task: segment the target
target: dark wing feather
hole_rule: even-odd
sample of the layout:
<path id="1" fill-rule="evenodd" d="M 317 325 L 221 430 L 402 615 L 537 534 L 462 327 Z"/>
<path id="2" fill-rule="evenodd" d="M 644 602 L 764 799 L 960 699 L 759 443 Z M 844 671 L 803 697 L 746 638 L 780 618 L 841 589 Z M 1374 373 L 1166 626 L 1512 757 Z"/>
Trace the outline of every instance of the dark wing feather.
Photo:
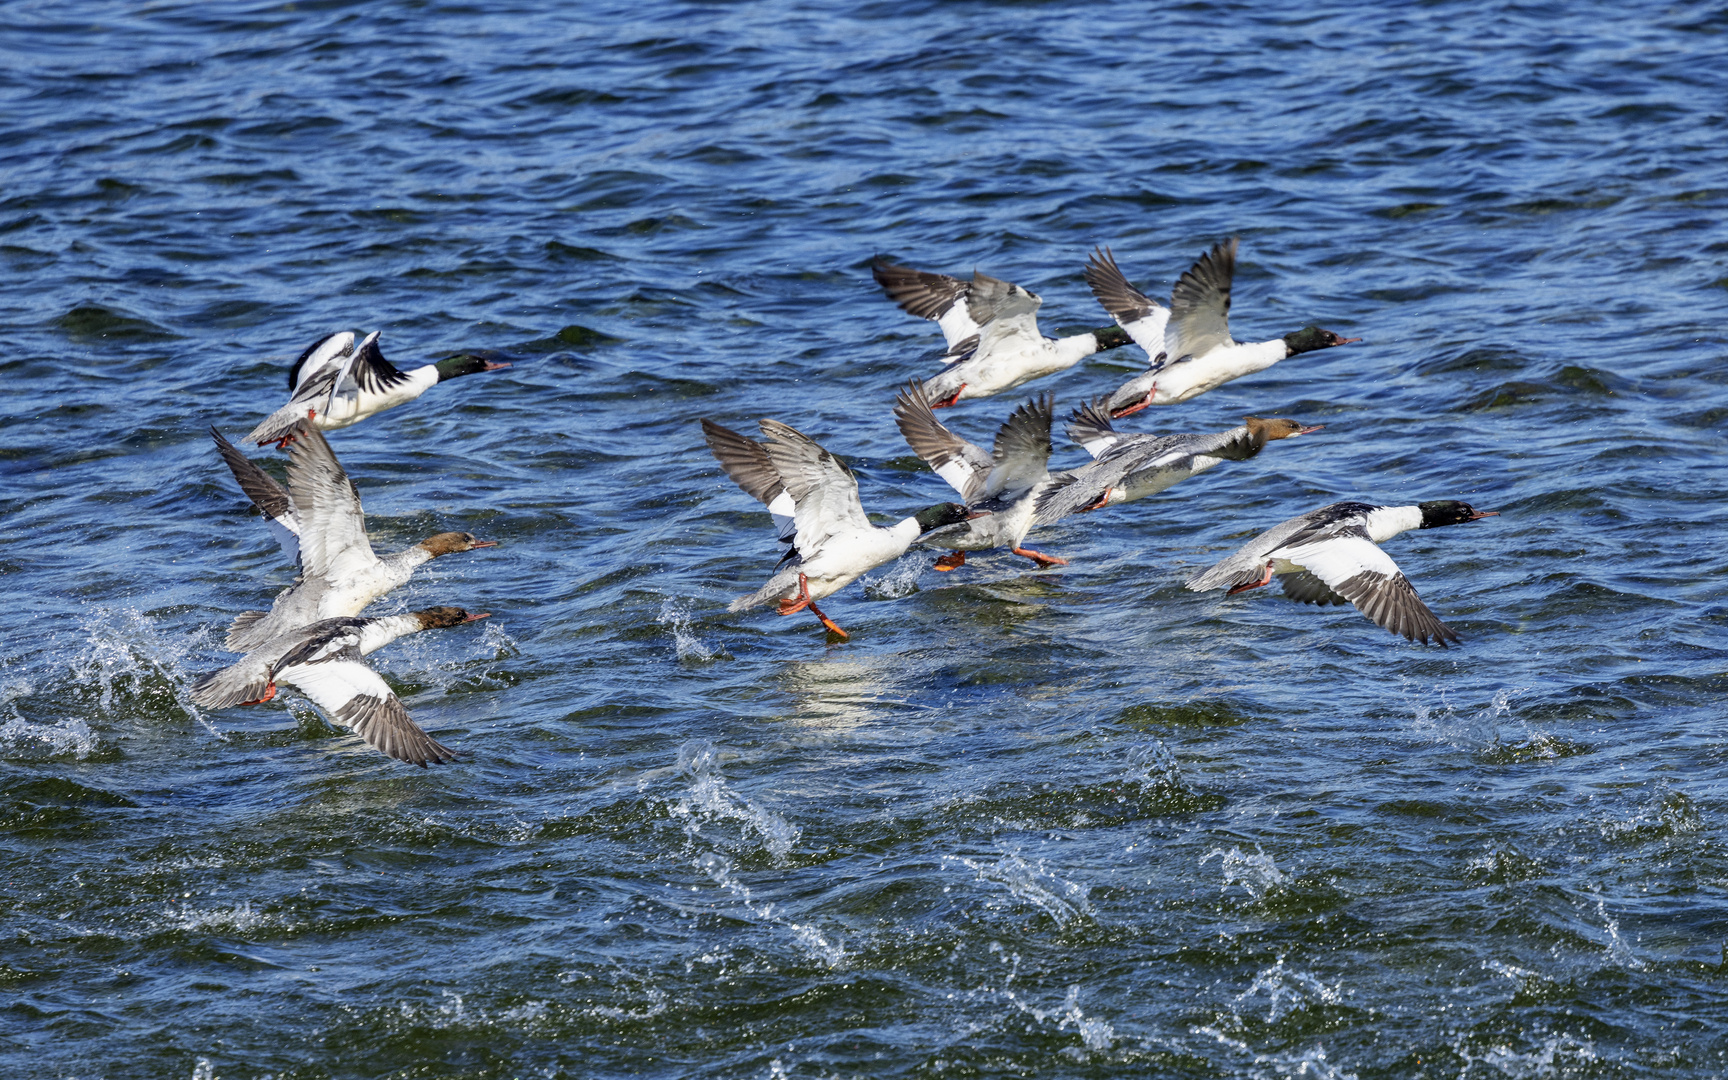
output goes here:
<path id="1" fill-rule="evenodd" d="M 1011 502 L 1047 478 L 1047 462 L 1052 449 L 1053 396 L 1046 392 L 1023 402 L 1000 428 L 993 444 L 992 466 L 983 494 Z"/>
<path id="2" fill-rule="evenodd" d="M 378 344 L 378 336 L 370 334 L 363 344 L 351 370 L 351 377 L 362 390 L 371 393 L 381 393 L 396 385 L 408 381 L 408 376 L 393 365 L 384 357 Z"/>
<path id="3" fill-rule="evenodd" d="M 1158 305 L 1132 285 L 1121 271 L 1108 247 L 1094 249 L 1084 271 L 1085 280 L 1104 309 L 1121 324 L 1135 322 L 1152 314 Z"/>
<path id="4" fill-rule="evenodd" d="M 400 700 L 392 694 L 388 696 L 356 695 L 335 711 L 334 718 L 347 725 L 367 743 L 387 756 L 424 768 L 430 763 L 441 764 L 458 760 L 458 754 L 436 741 L 412 720 Z"/>
<path id="5" fill-rule="evenodd" d="M 764 446 L 756 441 L 704 418 L 701 423 L 708 446 L 729 477 L 750 496 L 765 504 L 770 503 L 786 489 Z"/>
<path id="6" fill-rule="evenodd" d="M 213 425 L 210 432 L 222 457 L 242 490 L 265 517 L 280 521 L 293 519 L 293 507 L 288 492 L 267 473 L 234 447 Z"/>
<path id="7" fill-rule="evenodd" d="M 908 313 L 920 318 L 939 320 L 959 298 L 963 297 L 970 287 L 968 282 L 946 275 L 923 271 L 890 263 L 877 256 L 871 263 L 873 277 L 892 301 Z"/>
<path id="8" fill-rule="evenodd" d="M 913 379 L 898 394 L 894 413 L 899 430 L 912 450 L 946 481 L 968 502 L 982 493 L 984 483 L 992 470 L 992 457 L 981 448 L 954 434 L 937 419 L 930 407 L 927 393 L 921 380 Z"/>
<path id="9" fill-rule="evenodd" d="M 1366 572 L 1339 583 L 1336 589 L 1337 594 L 1352 603 L 1362 614 L 1381 627 L 1410 641 L 1432 642 L 1445 646 L 1447 642 L 1459 642 L 1459 637 L 1436 616 L 1422 601 L 1410 581 L 1401 573 L 1390 575 Z"/>
<path id="10" fill-rule="evenodd" d="M 1110 414 L 1110 395 L 1104 395 L 1075 409 L 1066 423 L 1065 430 L 1070 439 L 1085 448 L 1096 457 L 1104 448 L 1094 451 L 1090 449 L 1090 443 L 1107 439 L 1114 441 L 1120 437 L 1113 426 Z"/>
<path id="11" fill-rule="evenodd" d="M 1231 340 L 1228 325 L 1232 284 L 1238 245 L 1236 237 L 1216 245 L 1179 278 L 1172 291 L 1171 313 L 1166 336 L 1178 339 L 1167 349 L 1172 356 L 1200 356 Z"/>
<path id="12" fill-rule="evenodd" d="M 1322 606 L 1331 605 L 1344 605 L 1351 601 L 1334 591 L 1323 581 L 1308 571 L 1302 571 L 1281 575 L 1278 579 L 1286 596 L 1298 602 Z"/>

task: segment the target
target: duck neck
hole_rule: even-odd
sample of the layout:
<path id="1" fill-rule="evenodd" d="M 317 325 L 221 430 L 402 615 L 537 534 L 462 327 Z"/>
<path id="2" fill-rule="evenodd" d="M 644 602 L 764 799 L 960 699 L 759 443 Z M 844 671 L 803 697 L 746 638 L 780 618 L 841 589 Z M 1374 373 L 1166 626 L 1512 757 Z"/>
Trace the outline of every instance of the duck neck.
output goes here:
<path id="1" fill-rule="evenodd" d="M 1419 506 L 1377 507 L 1367 515 L 1365 525 L 1371 539 L 1376 543 L 1381 543 L 1399 534 L 1422 526 L 1422 512 Z"/>
<path id="2" fill-rule="evenodd" d="M 421 620 L 417 614 L 404 614 L 368 619 L 361 630 L 358 651 L 362 654 L 368 654 L 403 636 L 418 632 L 424 628 Z"/>

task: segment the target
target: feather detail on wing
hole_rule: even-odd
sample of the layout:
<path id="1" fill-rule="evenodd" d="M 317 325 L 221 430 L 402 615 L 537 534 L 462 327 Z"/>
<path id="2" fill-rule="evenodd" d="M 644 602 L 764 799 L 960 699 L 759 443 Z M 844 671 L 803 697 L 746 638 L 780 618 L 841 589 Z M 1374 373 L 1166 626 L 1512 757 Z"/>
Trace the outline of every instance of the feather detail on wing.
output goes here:
<path id="1" fill-rule="evenodd" d="M 953 277 L 897 265 L 877 257 L 871 261 L 874 280 L 901 309 L 917 317 L 936 321 L 943 332 L 949 353 L 963 349 L 965 339 L 976 336 L 979 327 L 962 301 L 970 288 L 968 283 Z"/>
<path id="2" fill-rule="evenodd" d="M 1110 395 L 1104 395 L 1075 409 L 1066 423 L 1065 432 L 1070 439 L 1081 446 L 1095 459 L 1121 440 L 1122 436 L 1115 431 L 1109 411 Z"/>
<path id="3" fill-rule="evenodd" d="M 954 489 L 968 503 L 981 496 L 993 466 L 992 456 L 980 447 L 954 434 L 937 419 L 930 407 L 928 393 L 920 380 L 913 379 L 898 393 L 894 414 L 899 429 L 911 449 Z"/>
<path id="4" fill-rule="evenodd" d="M 312 377 L 337 361 L 352 354 L 355 344 L 354 334 L 348 330 L 333 333 L 317 340 L 301 354 L 290 368 L 288 375 L 288 384 L 291 394 L 307 379 Z"/>
<path id="5" fill-rule="evenodd" d="M 791 541 L 795 534 L 795 506 L 763 444 L 704 418 L 701 422 L 708 446 L 729 477 L 750 496 L 765 504 L 772 514 L 778 535 L 782 541 Z"/>
<path id="6" fill-rule="evenodd" d="M 1048 393 L 1033 397 L 1019 406 L 1001 426 L 994 441 L 989 474 L 982 491 L 983 497 L 999 499 L 1006 503 L 1014 502 L 1046 479 L 1048 459 L 1052 449 L 1050 432 L 1053 419 L 1053 397 Z"/>
<path id="7" fill-rule="evenodd" d="M 1085 280 L 1100 303 L 1136 344 L 1146 351 L 1154 363 L 1164 358 L 1170 309 L 1144 295 L 1129 282 L 1118 266 L 1109 247 L 1094 249 L 1085 269 Z"/>
<path id="8" fill-rule="evenodd" d="M 423 767 L 430 763 L 454 761 L 458 755 L 432 738 L 414 722 L 383 678 L 362 663 L 351 646 L 348 652 L 316 661 L 291 666 L 279 665 L 277 681 L 296 687 L 335 721 L 350 727 L 366 742 L 387 756 Z"/>
<path id="9" fill-rule="evenodd" d="M 831 537 L 839 533 L 873 528 L 861 505 L 856 478 L 840 460 L 803 434 L 779 421 L 764 418 L 758 424 L 767 439 L 766 450 L 795 505 L 796 542 L 799 552 L 809 559 Z"/>
<path id="10" fill-rule="evenodd" d="M 268 691 L 270 681 L 270 666 L 263 654 L 251 654 L 236 663 L 201 678 L 192 688 L 191 699 L 198 706 L 211 709 L 226 708 L 261 699 Z"/>
<path id="11" fill-rule="evenodd" d="M 1279 576 L 1278 580 L 1286 597 L 1298 602 L 1322 606 L 1349 604 L 1348 600 L 1334 591 L 1323 581 L 1308 571 L 1304 570 Z"/>
<path id="12" fill-rule="evenodd" d="M 237 450 L 213 425 L 210 430 L 220 453 L 240 487 L 264 517 L 274 537 L 290 560 L 299 563 L 299 528 L 289 493 L 267 473 Z"/>
<path id="13" fill-rule="evenodd" d="M 1172 291 L 1171 312 L 1165 336 L 1165 351 L 1173 358 L 1204 355 L 1214 348 L 1231 343 L 1228 319 L 1238 239 L 1232 238 L 1216 245 L 1179 278 Z"/>
<path id="14" fill-rule="evenodd" d="M 302 563 L 306 577 L 337 580 L 375 565 L 378 561 L 367 539 L 359 495 L 322 434 L 310 422 L 298 420 L 288 468 L 288 484 L 299 524 Z"/>
<path id="15" fill-rule="evenodd" d="M 966 296 L 969 313 L 981 329 L 994 321 L 1034 315 L 1041 305 L 1041 300 L 1026 290 L 1012 283 L 976 271 Z"/>
<path id="16" fill-rule="evenodd" d="M 1365 529 L 1354 529 L 1318 542 L 1301 545 L 1287 545 L 1277 551 L 1275 556 L 1302 567 L 1335 593 L 1355 606 L 1362 614 L 1381 627 L 1412 641 L 1444 643 L 1459 640 L 1421 601 L 1415 589 L 1389 556 L 1368 538 Z"/>

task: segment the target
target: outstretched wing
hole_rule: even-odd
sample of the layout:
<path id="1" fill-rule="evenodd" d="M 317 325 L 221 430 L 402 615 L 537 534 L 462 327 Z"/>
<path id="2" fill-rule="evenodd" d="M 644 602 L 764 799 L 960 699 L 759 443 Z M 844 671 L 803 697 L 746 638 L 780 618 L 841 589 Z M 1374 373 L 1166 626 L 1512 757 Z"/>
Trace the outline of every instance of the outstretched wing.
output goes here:
<path id="1" fill-rule="evenodd" d="M 288 469 L 288 484 L 300 529 L 301 562 L 306 577 L 337 580 L 375 565 L 378 561 L 367 539 L 360 497 L 323 435 L 309 421 L 296 421 Z"/>
<path id="2" fill-rule="evenodd" d="M 1065 432 L 1071 440 L 1080 445 L 1095 459 L 1123 438 L 1115 431 L 1109 411 L 1110 395 L 1105 395 L 1076 408 L 1065 425 Z"/>
<path id="3" fill-rule="evenodd" d="M 768 441 L 765 449 L 795 505 L 796 545 L 801 555 L 810 559 L 830 537 L 843 532 L 873 528 L 862 508 L 856 478 L 840 460 L 803 434 L 781 422 L 764 418 L 758 424 Z"/>
<path id="4" fill-rule="evenodd" d="M 936 321 L 943 332 L 948 351 L 952 354 L 968 338 L 977 335 L 979 326 L 963 301 L 970 287 L 966 282 L 951 276 L 918 270 L 890 263 L 878 256 L 872 260 L 872 273 L 875 280 L 901 309 L 917 317 Z"/>
<path id="5" fill-rule="evenodd" d="M 1051 427 L 1053 419 L 1053 397 L 1048 393 L 1033 397 L 1019 406 L 999 430 L 993 446 L 992 465 L 982 493 L 986 497 L 1013 502 L 1047 479 L 1048 458 L 1051 452 Z"/>
<path id="6" fill-rule="evenodd" d="M 1420 599 L 1415 589 L 1389 556 L 1369 539 L 1365 529 L 1355 529 L 1316 543 L 1283 548 L 1279 556 L 1304 568 L 1332 592 L 1353 604 L 1362 614 L 1381 627 L 1408 640 L 1444 644 L 1460 640 Z"/>
<path id="7" fill-rule="evenodd" d="M 1184 583 L 1189 590 L 1200 591 L 1246 584 L 1261 577 L 1271 552 L 1294 540 L 1298 543 L 1305 542 L 1310 538 L 1319 539 L 1328 531 L 1334 529 L 1338 520 L 1364 504 L 1338 503 L 1329 505 L 1284 521 L 1253 538 L 1229 556 L 1210 567 L 1191 575 Z"/>
<path id="8" fill-rule="evenodd" d="M 355 345 L 355 337 L 351 331 L 341 331 L 326 336 L 313 343 L 295 361 L 288 374 L 288 382 L 291 393 L 299 388 L 301 383 L 353 353 Z"/>
<path id="9" fill-rule="evenodd" d="M 795 534 L 795 503 L 783 484 L 765 447 L 760 443 L 704 418 L 701 422 L 708 446 L 729 477 L 750 496 L 765 504 L 771 512 L 780 540 L 790 542 Z"/>
<path id="10" fill-rule="evenodd" d="M 233 446 L 213 425 L 210 431 L 220 453 L 240 487 L 264 517 L 273 536 L 291 561 L 299 563 L 299 528 L 292 502 L 287 491 L 268 474 Z"/>
<path id="11" fill-rule="evenodd" d="M 1228 323 L 1232 284 L 1238 245 L 1237 237 L 1217 244 L 1177 280 L 1172 292 L 1171 309 L 1163 348 L 1171 358 L 1204 355 L 1214 348 L 1232 343 Z"/>
<path id="12" fill-rule="evenodd" d="M 382 678 L 355 657 L 299 666 L 278 676 L 279 680 L 297 688 L 337 722 L 346 725 L 370 745 L 389 757 L 422 767 L 457 760 L 457 754 L 431 737 L 410 718 L 405 708 Z"/>
<path id="13" fill-rule="evenodd" d="M 969 504 L 981 495 L 992 468 L 992 456 L 979 447 L 956 435 L 937 420 L 929 405 L 928 396 L 922 381 L 913 378 L 898 394 L 894 413 L 898 427 L 910 447 Z"/>
<path id="14" fill-rule="evenodd" d="M 976 272 L 966 298 L 970 315 L 979 326 L 980 342 L 979 349 L 983 350 L 1008 337 L 1023 337 L 1031 341 L 1041 340 L 1035 315 L 1041 305 L 1041 299 L 1018 285 Z"/>
<path id="15" fill-rule="evenodd" d="M 1108 247 L 1094 249 L 1085 268 L 1085 279 L 1099 302 L 1131 338 L 1155 360 L 1166 350 L 1165 334 L 1171 311 L 1143 294 L 1130 283 L 1120 269 Z"/>

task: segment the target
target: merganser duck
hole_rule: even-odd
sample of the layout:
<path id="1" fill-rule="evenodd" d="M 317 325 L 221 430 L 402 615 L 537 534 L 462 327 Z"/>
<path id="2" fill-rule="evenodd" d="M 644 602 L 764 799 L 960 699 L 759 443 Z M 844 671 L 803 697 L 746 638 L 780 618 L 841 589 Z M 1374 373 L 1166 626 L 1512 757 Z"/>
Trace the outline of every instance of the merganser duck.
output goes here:
<path id="1" fill-rule="evenodd" d="M 1149 406 L 1179 403 L 1300 353 L 1361 341 L 1311 326 L 1262 343 L 1237 343 L 1230 335 L 1228 320 L 1238 239 L 1234 238 L 1218 243 L 1177 280 L 1168 309 L 1147 297 L 1126 280 L 1108 248 L 1094 249 L 1084 274 L 1097 299 L 1152 360 L 1148 371 L 1124 384 L 1109 399 L 1110 414 L 1117 419 Z"/>
<path id="2" fill-rule="evenodd" d="M 471 614 L 455 607 L 435 607 L 412 613 L 378 618 L 327 618 L 264 642 L 238 662 L 201 679 L 192 689 L 192 700 L 200 706 L 214 709 L 272 701 L 281 685 L 298 689 L 334 721 L 349 727 L 369 745 L 392 758 L 419 766 L 456 760 L 456 753 L 436 741 L 414 722 L 387 683 L 359 659 L 404 635 L 431 629 L 446 628 L 486 618 L 490 613 Z"/>
<path id="3" fill-rule="evenodd" d="M 1093 353 L 1126 345 L 1131 339 L 1120 327 L 1111 326 L 1059 339 L 1047 338 L 1040 334 L 1035 316 L 1043 300 L 1022 287 L 975 271 L 971 282 L 893 264 L 878 257 L 872 263 L 873 276 L 893 301 L 910 314 L 938 322 L 949 348 L 942 359 L 948 366 L 924 384 L 932 408 L 951 407 L 960 401 L 991 396 L 1037 378 L 1065 370 Z"/>
<path id="4" fill-rule="evenodd" d="M 438 556 L 497 545 L 464 532 L 442 532 L 404 550 L 380 559 L 373 551 L 366 534 L 360 496 L 321 433 L 304 418 L 292 430 L 287 491 L 292 501 L 299 545 L 300 579 L 277 595 L 270 612 L 252 611 L 236 616 L 227 633 L 226 646 L 234 651 L 249 652 L 276 636 L 323 619 L 358 615 L 366 606 L 407 581 L 416 567 Z"/>
<path id="5" fill-rule="evenodd" d="M 379 332 L 370 333 L 356 350 L 352 333 L 342 332 L 320 340 L 302 354 L 289 371 L 290 400 L 245 437 L 259 445 L 274 442 L 281 446 L 292 440 L 295 421 L 308 419 L 321 431 L 347 427 L 387 409 L 414 400 L 437 383 L 460 376 L 510 367 L 509 363 L 493 360 L 499 354 L 486 350 L 470 351 L 404 372 L 389 362 L 378 347 Z"/>
<path id="6" fill-rule="evenodd" d="M 873 525 L 862 510 L 856 478 L 844 463 L 805 435 L 778 421 L 763 419 L 758 424 L 767 441 L 761 444 L 704 418 L 702 425 L 707 443 L 724 470 L 748 494 L 767 504 L 776 515 L 786 508 L 782 496 L 791 503 L 793 523 L 792 545 L 767 583 L 754 593 L 734 599 L 728 610 L 744 611 L 774 599 L 782 616 L 808 608 L 828 630 L 843 639 L 850 636 L 814 604 L 867 572 L 901 556 L 922 533 L 966 519 L 966 507 L 951 503 L 929 507 L 887 528 Z"/>
<path id="7" fill-rule="evenodd" d="M 1319 431 L 1325 425 L 1307 426 L 1293 419 L 1244 417 L 1244 425 L 1219 433 L 1189 433 L 1160 436 L 1148 434 L 1122 434 L 1115 431 L 1108 414 L 1107 395 L 1075 410 L 1066 427 L 1067 435 L 1094 456 L 1094 461 L 1078 469 L 1056 473 L 1038 499 L 1035 524 L 1050 524 L 1065 516 L 1146 498 L 1226 461 L 1242 461 L 1256 456 L 1266 443 Z"/>
<path id="8" fill-rule="evenodd" d="M 1452 499 L 1405 506 L 1381 506 L 1349 501 L 1332 504 L 1288 520 L 1259 535 L 1230 556 L 1185 581 L 1187 589 L 1201 591 L 1229 586 L 1228 596 L 1260 587 L 1279 574 L 1285 595 L 1300 602 L 1321 605 L 1351 603 L 1372 622 L 1411 641 L 1433 642 L 1442 645 L 1460 640 L 1421 600 L 1409 580 L 1377 545 L 1405 531 L 1446 526 L 1497 516 Z"/>
<path id="9" fill-rule="evenodd" d="M 899 428 L 912 450 L 961 495 L 970 516 L 967 520 L 926 532 L 915 541 L 918 546 L 946 548 L 951 551 L 933 564 L 940 571 L 951 571 L 965 564 L 967 552 L 1007 547 L 1015 554 L 1032 560 L 1039 569 L 1068 564 L 1066 560 L 1020 546 L 1032 525 L 1036 500 L 1049 481 L 1047 462 L 1051 449 L 1052 399 L 1048 393 L 1025 402 L 999 427 L 991 453 L 953 433 L 936 419 L 921 381 L 914 379 L 899 393 L 894 413 Z"/>

